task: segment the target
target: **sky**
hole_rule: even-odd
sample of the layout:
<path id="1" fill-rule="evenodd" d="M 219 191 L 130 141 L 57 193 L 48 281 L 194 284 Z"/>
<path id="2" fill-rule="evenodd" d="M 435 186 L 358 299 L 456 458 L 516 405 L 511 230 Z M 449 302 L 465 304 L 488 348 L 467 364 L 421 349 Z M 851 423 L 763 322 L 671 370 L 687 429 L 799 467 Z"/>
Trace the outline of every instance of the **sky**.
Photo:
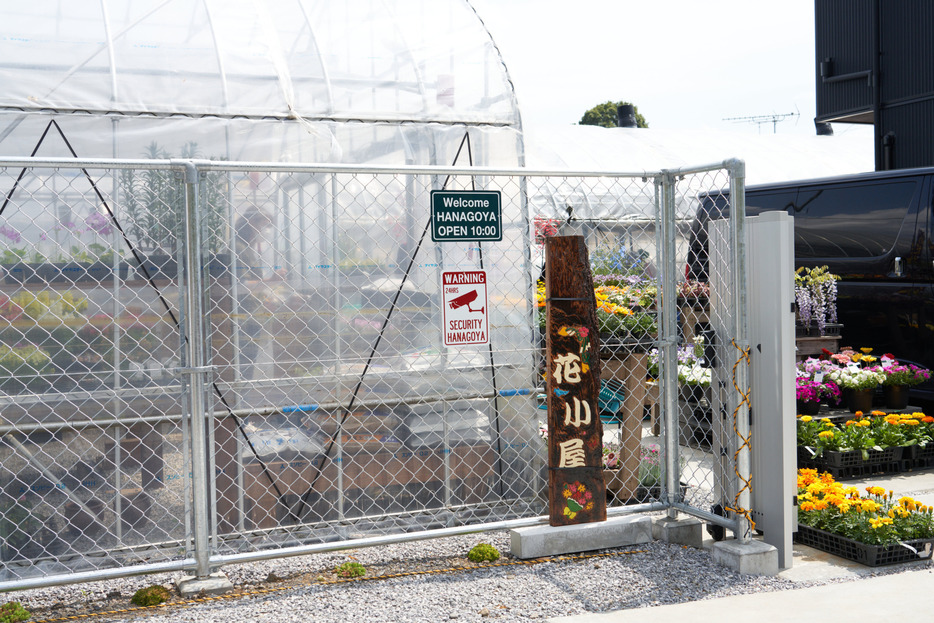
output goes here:
<path id="1" fill-rule="evenodd" d="M 609 100 L 633 102 L 653 129 L 722 129 L 737 132 L 793 134 L 814 134 L 815 101 L 814 0 L 641 0 L 469 0 L 493 37 L 513 81 L 524 125 L 576 124 L 586 110 Z M 868 127 L 834 123 L 834 133 L 870 131 Z M 791 115 L 773 125 L 771 118 Z M 766 118 L 763 124 L 748 118 Z"/>

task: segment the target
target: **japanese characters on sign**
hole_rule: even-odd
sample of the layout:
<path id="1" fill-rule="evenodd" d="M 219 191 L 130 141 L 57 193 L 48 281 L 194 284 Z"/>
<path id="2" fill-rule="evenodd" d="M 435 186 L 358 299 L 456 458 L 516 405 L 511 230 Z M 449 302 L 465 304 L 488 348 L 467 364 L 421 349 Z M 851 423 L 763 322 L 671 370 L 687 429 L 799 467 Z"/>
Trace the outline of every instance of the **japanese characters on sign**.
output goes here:
<path id="1" fill-rule="evenodd" d="M 554 526 L 606 520 L 606 496 L 602 470 L 602 429 L 597 408 L 597 397 L 599 390 L 599 346 L 597 342 L 595 301 L 583 238 L 576 236 L 548 238 L 546 245 L 547 390 L 549 427 L 549 497 L 550 523 Z"/>

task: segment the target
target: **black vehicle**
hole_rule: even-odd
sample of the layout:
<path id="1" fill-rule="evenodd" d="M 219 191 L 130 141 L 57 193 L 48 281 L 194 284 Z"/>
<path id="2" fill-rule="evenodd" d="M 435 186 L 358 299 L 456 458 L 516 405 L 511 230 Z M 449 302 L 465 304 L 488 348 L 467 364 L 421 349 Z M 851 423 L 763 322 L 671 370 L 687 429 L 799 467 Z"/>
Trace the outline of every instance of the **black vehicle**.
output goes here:
<path id="1" fill-rule="evenodd" d="M 843 324 L 841 345 L 873 348 L 873 355 L 891 353 L 900 361 L 934 369 L 934 243 L 931 238 L 934 185 L 934 168 L 891 171 L 754 186 L 746 188 L 746 214 L 751 217 L 769 210 L 784 210 L 795 218 L 795 267 L 825 266 L 842 278 L 838 285 L 838 320 Z M 700 205 L 692 226 L 686 277 L 707 281 L 707 221 L 728 216 L 729 192 L 708 192 L 700 197 Z M 934 381 L 912 388 L 912 403 L 929 409 L 934 407 Z"/>

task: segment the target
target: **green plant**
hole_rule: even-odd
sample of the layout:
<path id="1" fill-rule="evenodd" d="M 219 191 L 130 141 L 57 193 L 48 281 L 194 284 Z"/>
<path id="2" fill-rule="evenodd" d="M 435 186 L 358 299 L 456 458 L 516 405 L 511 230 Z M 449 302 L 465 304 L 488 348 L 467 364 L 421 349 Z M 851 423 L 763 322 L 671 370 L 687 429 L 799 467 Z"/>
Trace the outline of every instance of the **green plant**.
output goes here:
<path id="1" fill-rule="evenodd" d="M 0 344 L 0 385 L 5 386 L 12 382 L 23 387 L 32 387 L 41 382 L 43 377 L 56 371 L 48 352 L 33 344 L 28 344 L 11 347 L 5 344 Z"/>
<path id="2" fill-rule="evenodd" d="M 153 170 L 137 171 L 128 169 L 120 172 L 118 182 L 128 218 L 126 228 L 127 233 L 145 253 L 159 252 L 174 256 L 180 243 L 179 239 L 184 227 L 185 186 L 175 176 L 175 171 Z M 215 253 L 224 247 L 228 180 L 226 174 L 221 172 L 206 175 L 202 184 L 203 198 L 206 209 L 203 215 L 206 243 L 209 250 Z M 144 156 L 153 159 L 171 159 L 172 155 L 156 142 L 151 142 L 144 152 Z M 180 151 L 180 158 L 194 158 L 199 156 L 197 143 L 189 142 Z"/>
<path id="3" fill-rule="evenodd" d="M 26 261 L 26 250 L 24 249 L 11 248 L 11 249 L 4 249 L 0 255 L 0 264 L 7 265 L 11 265 Z"/>
<path id="4" fill-rule="evenodd" d="M 365 576 L 366 572 L 365 566 L 357 562 L 352 562 L 348 561 L 343 563 L 335 568 L 335 574 L 343 578 L 352 578 Z"/>
<path id="5" fill-rule="evenodd" d="M 480 543 L 472 548 L 468 553 L 467 558 L 472 562 L 478 563 L 483 562 L 494 562 L 500 558 L 500 552 L 493 546 L 487 543 Z"/>
<path id="6" fill-rule="evenodd" d="M 144 607 L 156 605 L 166 602 L 171 598 L 171 594 L 169 590 L 163 586 L 159 585 L 153 585 L 137 590 L 131 599 L 132 603 L 138 606 Z"/>
<path id="7" fill-rule="evenodd" d="M 909 414 L 889 413 L 878 411 L 865 416 L 860 413 L 839 427 L 828 418 L 818 420 L 806 415 L 800 416 L 797 421 L 797 445 L 811 447 L 817 457 L 827 450 L 844 452 L 858 450 L 867 458 L 869 449 L 881 450 L 890 447 L 919 445 L 925 446 L 934 440 L 934 418 L 919 412 Z"/>
<path id="8" fill-rule="evenodd" d="M 658 445 L 654 444 L 640 446 L 640 459 L 638 476 L 640 485 L 647 488 L 660 486 L 662 477 L 662 467 L 660 459 L 660 449 Z"/>
<path id="9" fill-rule="evenodd" d="M 8 560 L 18 557 L 21 550 L 29 544 L 42 527 L 41 521 L 32 513 L 32 503 L 23 496 L 17 498 L 4 494 L 0 498 L 0 544 L 2 544 L 2 559 Z"/>
<path id="10" fill-rule="evenodd" d="M 7 602 L 0 606 L 0 623 L 13 623 L 27 620 L 31 617 L 31 613 L 27 610 L 18 602 Z"/>
<path id="11" fill-rule="evenodd" d="M 867 496 L 862 496 L 856 487 L 843 485 L 837 482 L 827 473 L 819 474 L 815 469 L 799 469 L 797 478 L 799 523 L 872 545 L 888 545 L 907 540 L 934 538 L 934 509 L 906 496 L 896 500 L 893 493 L 881 487 L 871 485 L 866 487 Z"/>

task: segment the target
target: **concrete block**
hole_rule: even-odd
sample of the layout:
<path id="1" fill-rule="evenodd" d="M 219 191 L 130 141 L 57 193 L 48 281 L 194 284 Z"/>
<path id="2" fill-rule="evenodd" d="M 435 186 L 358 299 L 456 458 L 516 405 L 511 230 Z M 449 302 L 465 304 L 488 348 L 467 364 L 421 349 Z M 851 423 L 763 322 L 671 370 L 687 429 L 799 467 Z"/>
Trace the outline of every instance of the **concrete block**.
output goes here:
<path id="1" fill-rule="evenodd" d="M 177 585 L 179 592 L 182 597 L 190 597 L 200 594 L 211 595 L 224 593 L 233 589 L 234 587 L 225 574 L 221 572 L 215 572 L 206 577 L 200 578 L 193 576 L 185 576 L 178 580 Z"/>
<path id="2" fill-rule="evenodd" d="M 512 554 L 521 560 L 619 547 L 649 542 L 652 540 L 652 523 L 649 517 L 626 516 L 611 518 L 604 522 L 597 522 L 567 526 L 536 526 L 511 530 L 510 534 Z"/>
<path id="3" fill-rule="evenodd" d="M 754 575 L 777 575 L 779 571 L 778 560 L 778 552 L 775 547 L 761 541 L 752 540 L 744 544 L 737 540 L 727 540 L 714 543 L 711 549 L 711 555 L 713 560 L 718 563 L 731 568 L 743 574 Z"/>
<path id="4" fill-rule="evenodd" d="M 689 517 L 674 519 L 667 517 L 657 518 L 653 523 L 652 530 L 653 538 L 670 543 L 675 543 L 701 549 L 703 545 L 703 537 L 702 522 L 694 518 Z"/>

